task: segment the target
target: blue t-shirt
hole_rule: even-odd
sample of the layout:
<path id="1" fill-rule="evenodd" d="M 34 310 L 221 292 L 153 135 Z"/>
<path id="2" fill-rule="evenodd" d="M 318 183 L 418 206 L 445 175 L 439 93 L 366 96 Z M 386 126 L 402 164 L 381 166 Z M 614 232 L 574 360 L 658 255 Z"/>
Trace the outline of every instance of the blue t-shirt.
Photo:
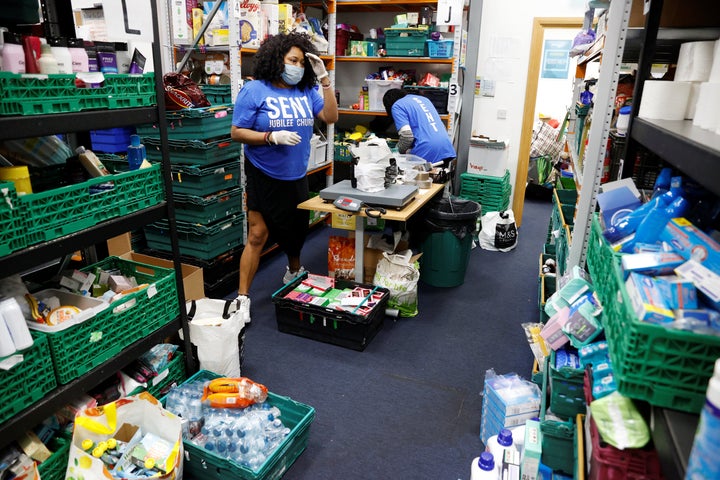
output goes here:
<path id="1" fill-rule="evenodd" d="M 305 176 L 310 152 L 310 142 L 313 132 L 314 120 L 324 106 L 324 100 L 316 88 L 301 90 L 297 88 L 276 88 L 266 81 L 256 80 L 245 83 L 237 95 L 232 122 L 234 126 L 263 132 L 282 130 L 294 131 L 302 137 L 301 142 L 294 146 L 280 145 L 245 145 L 245 157 L 254 165 L 270 177 L 281 180 L 295 180 Z"/>
<path id="2" fill-rule="evenodd" d="M 414 143 L 410 153 L 432 163 L 447 159 L 456 157 L 456 152 L 449 138 L 447 130 L 442 122 L 436 109 L 428 98 L 418 95 L 409 94 L 395 102 L 391 110 L 392 115 L 396 128 L 399 130 L 405 126 L 409 126 L 414 136 Z"/>

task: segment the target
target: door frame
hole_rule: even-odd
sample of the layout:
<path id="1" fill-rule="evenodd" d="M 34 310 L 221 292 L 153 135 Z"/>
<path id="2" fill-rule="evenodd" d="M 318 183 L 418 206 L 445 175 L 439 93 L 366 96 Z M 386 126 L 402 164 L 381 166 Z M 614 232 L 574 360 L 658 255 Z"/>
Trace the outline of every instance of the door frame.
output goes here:
<path id="1" fill-rule="evenodd" d="M 512 208 L 517 224 L 521 226 L 525 195 L 525 190 L 529 165 L 529 155 L 532 136 L 538 84 L 542 59 L 542 52 L 545 29 L 568 28 L 575 28 L 579 30 L 583 24 L 583 18 L 549 17 L 535 17 L 533 21 L 527 79 L 520 139 Z"/>

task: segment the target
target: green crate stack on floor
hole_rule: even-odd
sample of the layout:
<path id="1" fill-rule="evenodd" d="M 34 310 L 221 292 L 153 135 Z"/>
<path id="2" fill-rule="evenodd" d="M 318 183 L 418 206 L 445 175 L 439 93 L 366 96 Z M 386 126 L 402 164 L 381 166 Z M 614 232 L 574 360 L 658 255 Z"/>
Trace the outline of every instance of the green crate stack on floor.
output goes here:
<path id="1" fill-rule="evenodd" d="M 241 170 L 242 152 L 240 143 L 232 141 L 230 134 L 233 109 L 232 105 L 215 105 L 210 107 L 186 109 L 167 113 L 168 142 L 179 249 L 184 262 L 203 267 L 232 251 L 242 247 L 244 234 L 243 191 L 241 184 Z M 160 220 L 145 227 L 144 231 L 148 248 L 161 254 L 171 251 L 168 220 Z M 137 128 L 142 141 L 146 147 L 148 161 L 159 161 L 161 157 L 159 133 L 156 125 L 142 125 Z"/>
<path id="2" fill-rule="evenodd" d="M 486 176 L 466 172 L 461 174 L 460 197 L 478 202 L 481 206 L 483 215 L 489 212 L 508 210 L 512 188 L 510 184 L 510 173 L 507 169 L 502 177 Z"/>

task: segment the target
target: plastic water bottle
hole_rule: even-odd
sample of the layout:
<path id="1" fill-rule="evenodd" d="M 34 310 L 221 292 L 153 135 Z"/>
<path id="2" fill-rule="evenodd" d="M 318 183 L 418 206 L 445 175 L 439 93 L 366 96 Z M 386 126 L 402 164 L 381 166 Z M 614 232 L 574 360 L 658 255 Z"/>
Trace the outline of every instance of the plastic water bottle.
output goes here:
<path id="1" fill-rule="evenodd" d="M 471 480 L 498 480 L 498 475 L 494 459 L 491 453 L 486 451 L 481 453 L 481 455 L 473 460 L 471 464 Z"/>
<path id="2" fill-rule="evenodd" d="M 710 378 L 706 395 L 706 401 L 701 414 L 689 460 L 685 479 L 690 480 L 700 480 L 714 478 L 720 478 L 720 457 L 716 454 L 720 449 L 720 358 L 715 363 L 713 376 Z"/>
<path id="3" fill-rule="evenodd" d="M 491 452 L 495 461 L 496 469 L 498 478 L 501 478 L 503 464 L 503 460 L 505 457 L 505 450 L 516 451 L 518 449 L 514 446 L 512 432 L 508 429 L 504 428 L 500 430 L 498 434 L 490 437 L 486 445 L 486 451 Z"/>
<path id="4" fill-rule="evenodd" d="M 140 141 L 140 137 L 135 134 L 130 136 L 131 143 L 128 147 L 127 156 L 130 170 L 135 170 L 139 169 L 142 163 L 146 158 L 146 150 L 144 145 Z"/>

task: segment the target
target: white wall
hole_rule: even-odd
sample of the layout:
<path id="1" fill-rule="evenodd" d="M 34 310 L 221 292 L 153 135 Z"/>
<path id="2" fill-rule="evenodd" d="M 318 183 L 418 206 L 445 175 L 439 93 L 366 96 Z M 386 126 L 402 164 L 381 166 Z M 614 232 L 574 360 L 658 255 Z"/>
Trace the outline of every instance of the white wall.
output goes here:
<path id="1" fill-rule="evenodd" d="M 511 185 L 514 185 L 522 121 L 533 19 L 537 17 L 583 17 L 587 0 L 484 0 L 483 7 L 480 40 L 478 51 L 478 76 L 495 80 L 495 97 L 475 97 L 473 120 L 473 132 L 504 140 L 510 141 L 509 158 L 509 167 L 511 174 Z M 498 119 L 498 110 L 506 112 L 506 119 Z M 572 92 L 568 88 L 567 95 L 569 103 Z"/>

